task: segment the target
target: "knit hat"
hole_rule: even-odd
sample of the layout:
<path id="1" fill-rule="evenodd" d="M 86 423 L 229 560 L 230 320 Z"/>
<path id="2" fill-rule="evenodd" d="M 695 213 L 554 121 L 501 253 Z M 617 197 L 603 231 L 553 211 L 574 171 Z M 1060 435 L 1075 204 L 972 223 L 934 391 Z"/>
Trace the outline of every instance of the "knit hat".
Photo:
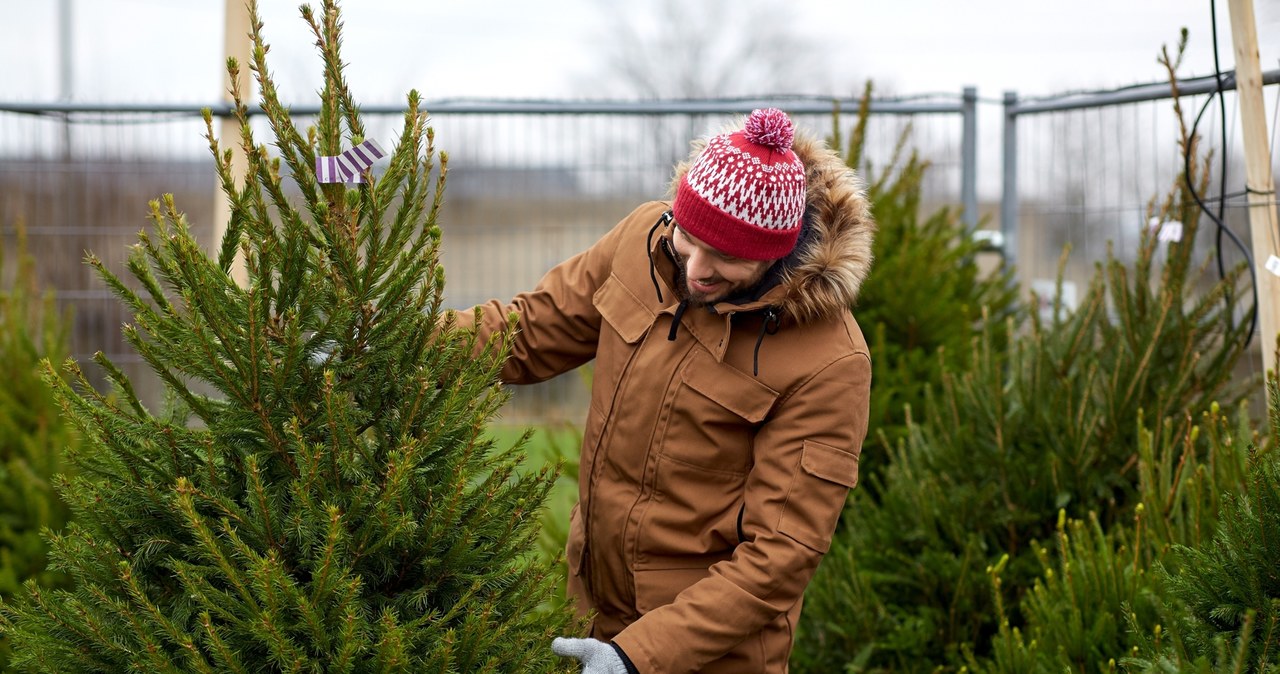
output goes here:
<path id="1" fill-rule="evenodd" d="M 673 207 L 673 217 L 680 228 L 721 252 L 736 257 L 755 260 L 778 260 L 791 252 L 798 238 L 806 202 L 806 182 L 804 166 L 791 148 L 795 130 L 791 121 L 779 108 L 755 109 L 746 120 L 742 130 L 713 137 L 680 180 Z"/>

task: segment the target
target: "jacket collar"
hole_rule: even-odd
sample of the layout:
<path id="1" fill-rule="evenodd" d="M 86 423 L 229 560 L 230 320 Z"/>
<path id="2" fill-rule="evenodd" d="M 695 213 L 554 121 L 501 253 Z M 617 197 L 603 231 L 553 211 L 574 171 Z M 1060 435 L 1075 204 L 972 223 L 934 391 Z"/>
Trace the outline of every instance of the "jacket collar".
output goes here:
<path id="1" fill-rule="evenodd" d="M 666 210 L 652 227 L 648 239 L 648 252 L 652 281 L 660 303 L 666 308 L 680 301 L 680 291 L 676 288 L 677 268 L 671 235 L 673 223 L 670 210 Z M 792 256 L 779 261 L 769 269 L 761 283 L 741 294 L 718 302 L 706 308 L 712 314 L 730 315 L 735 313 L 752 312 L 780 305 L 785 300 L 786 286 L 786 270 L 790 259 L 796 255 L 793 251 Z"/>
<path id="2" fill-rule="evenodd" d="M 785 300 L 785 259 L 772 267 L 761 284 L 742 296 L 722 301 L 695 313 L 691 320 L 684 320 L 688 304 L 680 300 L 676 287 L 677 267 L 670 237 L 672 220 L 668 209 L 650 229 L 647 250 L 651 277 L 658 300 L 662 307 L 658 313 L 668 313 L 673 315 L 669 338 L 673 339 L 682 326 L 714 356 L 717 362 L 722 362 L 729 345 L 735 315 L 749 313 L 759 313 L 761 323 L 756 339 L 754 374 L 758 374 L 760 345 L 766 335 L 776 333 L 782 320 L 776 306 Z M 705 313 L 700 319 L 697 313 Z"/>

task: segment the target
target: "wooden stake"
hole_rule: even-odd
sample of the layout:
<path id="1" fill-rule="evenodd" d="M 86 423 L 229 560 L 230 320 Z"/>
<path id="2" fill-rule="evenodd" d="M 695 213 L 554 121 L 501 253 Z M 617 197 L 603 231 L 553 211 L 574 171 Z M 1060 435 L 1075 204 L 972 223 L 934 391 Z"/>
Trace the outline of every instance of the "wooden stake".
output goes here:
<path id="1" fill-rule="evenodd" d="M 1270 255 L 1280 256 L 1280 230 L 1277 217 L 1275 184 L 1272 176 L 1255 17 L 1252 0 L 1228 0 L 1236 67 L 1236 83 L 1246 164 L 1246 181 L 1253 252 L 1256 268 L 1260 340 L 1265 368 L 1273 371 L 1276 367 L 1275 358 L 1277 323 L 1280 318 L 1280 277 L 1265 268 Z"/>
<path id="2" fill-rule="evenodd" d="M 222 100 L 229 105 L 234 102 L 230 92 L 232 85 L 230 74 L 225 71 L 225 58 L 236 58 L 240 66 L 240 90 L 248 103 L 252 96 L 253 87 L 249 76 L 252 42 L 249 35 L 251 27 L 248 7 L 243 0 L 225 0 L 224 66 Z M 229 115 L 220 118 L 219 145 L 221 149 L 231 148 L 233 152 L 232 175 L 236 186 L 242 186 L 247 169 L 247 160 L 240 146 L 240 130 L 236 118 Z M 215 191 L 212 250 L 218 250 L 230 219 L 230 205 L 219 184 Z M 232 268 L 232 276 L 241 287 L 247 284 L 247 275 L 242 257 L 237 253 Z"/>

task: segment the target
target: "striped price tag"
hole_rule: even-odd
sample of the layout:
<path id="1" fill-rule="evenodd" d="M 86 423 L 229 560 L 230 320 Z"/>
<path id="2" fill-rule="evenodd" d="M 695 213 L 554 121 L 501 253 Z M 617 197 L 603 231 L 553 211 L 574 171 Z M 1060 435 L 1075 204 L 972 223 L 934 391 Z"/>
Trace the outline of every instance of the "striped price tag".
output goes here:
<path id="1" fill-rule="evenodd" d="M 321 156 L 316 158 L 316 176 L 319 183 L 364 183 L 363 173 L 369 169 L 377 159 L 384 157 L 385 153 L 375 140 L 368 140 L 336 156 Z"/>

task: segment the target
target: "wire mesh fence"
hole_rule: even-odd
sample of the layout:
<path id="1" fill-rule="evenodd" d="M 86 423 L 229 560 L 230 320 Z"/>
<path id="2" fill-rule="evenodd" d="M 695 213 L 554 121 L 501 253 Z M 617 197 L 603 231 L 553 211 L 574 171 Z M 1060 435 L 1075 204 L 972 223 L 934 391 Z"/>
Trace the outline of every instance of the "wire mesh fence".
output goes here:
<path id="1" fill-rule="evenodd" d="M 1116 91 L 1080 93 L 1019 102 L 1005 109 L 1017 126 L 1014 165 L 1016 193 L 1004 192 L 1004 229 L 1013 228 L 1020 281 L 1044 295 L 1052 291 L 1064 249 L 1070 251 L 1062 274 L 1067 302 L 1084 292 L 1098 265 L 1112 255 L 1125 262 L 1134 259 L 1144 229 L 1169 237 L 1176 235 L 1161 207 L 1171 193 L 1182 188 L 1186 168 L 1180 143 L 1184 132 L 1198 136 L 1195 171 L 1204 181 L 1196 189 L 1211 211 L 1224 223 L 1221 229 L 1208 217 L 1202 218 L 1195 234 L 1195 248 L 1207 267 L 1206 284 L 1218 276 L 1219 263 L 1225 271 L 1246 263 L 1251 250 L 1245 186 L 1243 142 L 1238 129 L 1239 114 L 1233 78 L 1227 73 L 1220 99 L 1216 95 L 1217 83 L 1212 77 L 1178 82 L 1177 110 L 1169 83 L 1131 87 Z M 1240 366 L 1239 376 L 1262 377 L 1261 349 L 1255 341 Z M 1263 74 L 1273 121 L 1280 106 L 1280 70 Z M 1251 301 L 1242 301 L 1234 320 L 1244 320 Z M 1258 263 L 1257 273 L 1266 273 Z"/>
<path id="2" fill-rule="evenodd" d="M 832 101 L 706 101 L 672 104 L 477 103 L 430 106 L 437 148 L 449 152 L 449 176 L 441 222 L 448 307 L 461 309 L 492 298 L 506 299 L 533 286 L 549 268 L 590 245 L 639 203 L 665 197 L 674 164 L 688 155 L 690 140 L 716 131 L 750 108 L 773 104 L 791 110 L 798 125 L 817 137 L 831 136 L 835 123 Z M 40 285 L 55 292 L 61 304 L 74 309 L 72 352 L 82 361 L 101 350 L 136 379 L 144 401 L 158 405 L 159 391 L 152 376 L 124 342 L 120 328 L 130 317 L 82 260 L 89 250 L 122 275 L 130 246 L 147 223 L 147 201 L 171 192 L 199 239 L 212 249 L 216 181 L 203 123 L 196 110 L 164 107 L 68 108 L 11 105 L 0 116 L 0 222 L 10 236 L 14 222 L 23 220 L 37 260 Z M 953 101 L 876 102 L 868 126 L 865 156 L 874 169 L 890 165 L 903 133 L 910 129 L 910 145 L 932 161 L 925 197 L 929 205 L 964 203 L 962 101 Z M 562 377 L 544 384 L 516 389 L 503 417 L 512 422 L 575 420 L 585 411 L 586 391 L 582 377 Z M 394 109 L 364 109 L 368 135 L 388 142 L 397 136 L 402 113 Z M 264 118 L 252 119 L 258 142 L 270 142 Z M 313 120 L 295 107 L 295 121 L 301 129 Z M 854 115 L 846 113 L 838 122 L 847 134 Z M 854 110 L 857 101 L 842 101 L 844 110 Z"/>
<path id="3" fill-rule="evenodd" d="M 613 103 L 561 101 L 447 101 L 429 105 L 438 148 L 450 153 L 450 174 L 441 221 L 448 307 L 463 308 L 531 288 L 548 269 L 591 244 L 640 202 L 665 197 L 674 164 L 688 155 L 690 140 L 716 132 L 741 113 L 766 105 L 784 107 L 807 133 L 830 138 L 837 129 L 848 135 L 856 100 L 756 100 Z M 980 148 L 987 159 L 1004 153 L 999 193 L 977 191 L 977 164 L 976 94 L 872 101 L 864 151 L 864 174 L 878 175 L 903 151 L 916 150 L 932 164 L 923 189 L 925 212 L 944 205 L 963 210 L 970 225 L 1003 230 L 1005 253 L 1016 262 L 1023 287 L 1050 293 L 1064 247 L 1072 250 L 1064 272 L 1066 302 L 1081 291 L 1108 254 L 1131 260 L 1143 230 L 1160 224 L 1159 205 L 1183 174 L 1179 129 L 1168 82 L 1104 92 L 1075 93 L 1032 100 L 1006 96 L 1004 146 Z M 152 380 L 121 338 L 120 326 L 130 318 L 81 260 L 91 250 L 111 269 L 122 273 L 129 246 L 146 223 L 147 201 L 171 192 L 199 238 L 212 248 L 215 180 L 203 123 L 195 106 L 73 106 L 0 103 L 0 223 L 9 237 L 16 220 L 25 222 L 38 263 L 39 281 L 75 312 L 72 350 L 81 361 L 100 349 L 145 383 Z M 1184 123 L 1190 126 L 1198 112 L 1201 158 L 1211 173 L 1203 197 L 1222 215 L 1229 237 L 1205 221 L 1195 243 L 1207 258 L 1220 248 L 1227 268 L 1245 259 L 1234 240 L 1248 244 L 1241 148 L 1234 91 L 1229 78 L 1219 103 L 1204 79 L 1179 82 Z M 575 420 L 586 407 L 583 378 L 566 377 L 517 391 L 504 416 L 512 422 Z M 389 141 L 397 136 L 403 113 L 391 106 L 364 110 L 368 136 Z M 1268 96 L 1280 106 L 1280 70 L 1264 73 Z M 1241 376 L 1261 375 L 1260 349 L 1251 349 Z M 251 119 L 258 142 L 270 142 L 265 119 Z M 296 124 L 305 128 L 315 111 L 294 106 Z M 155 389 L 143 384 L 143 396 L 155 401 Z"/>

